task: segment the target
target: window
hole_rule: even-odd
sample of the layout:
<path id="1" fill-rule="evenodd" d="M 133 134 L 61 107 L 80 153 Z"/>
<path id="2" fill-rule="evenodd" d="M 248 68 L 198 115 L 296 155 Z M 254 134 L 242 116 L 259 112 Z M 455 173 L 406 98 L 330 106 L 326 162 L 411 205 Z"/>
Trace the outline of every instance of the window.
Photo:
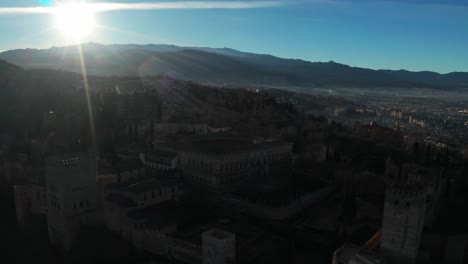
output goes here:
<path id="1" fill-rule="evenodd" d="M 426 198 L 426 202 L 427 204 L 431 204 L 432 200 L 431 194 L 430 196 L 429 194 Z"/>
<path id="2" fill-rule="evenodd" d="M 40 192 L 37 192 L 37 200 L 40 201 L 41 197 Z"/>
<path id="3" fill-rule="evenodd" d="M 155 197 L 155 193 L 153 190 L 151 193 L 151 198 L 154 199 Z"/>

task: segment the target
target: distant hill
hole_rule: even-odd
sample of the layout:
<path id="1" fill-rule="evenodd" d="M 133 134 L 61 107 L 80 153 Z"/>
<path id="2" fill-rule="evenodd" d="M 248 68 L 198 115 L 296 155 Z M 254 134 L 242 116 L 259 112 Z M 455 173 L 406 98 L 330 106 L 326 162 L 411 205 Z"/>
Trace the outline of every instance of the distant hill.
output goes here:
<path id="1" fill-rule="evenodd" d="M 9 134 L 26 125 L 33 127 L 38 124 L 29 122 L 32 120 L 40 120 L 42 114 L 54 104 L 56 98 L 79 89 L 82 85 L 82 75 L 70 72 L 47 69 L 25 69 L 2 60 L 0 60 L 0 124 L 0 134 L 8 133 Z"/>
<path id="2" fill-rule="evenodd" d="M 8 61 L 2 60 L 0 58 L 0 80 L 2 80 L 6 77 L 16 73 L 22 70 L 22 68 L 18 66 L 7 62 Z"/>
<path id="3" fill-rule="evenodd" d="M 0 59 L 0 72 L 2 73 L 6 71 L 14 70 L 18 70 L 22 69 L 18 66 L 8 62 Z"/>
<path id="4" fill-rule="evenodd" d="M 426 71 L 416 72 L 412 72 L 404 70 L 395 71 L 391 70 L 381 70 L 379 71 L 400 79 L 422 84 L 429 83 L 435 85 L 455 86 L 462 87 L 468 87 L 468 72 L 454 72 L 446 74 L 441 74 L 434 72 Z"/>
<path id="5" fill-rule="evenodd" d="M 180 47 L 172 45 L 157 45 L 153 44 L 143 45 L 130 44 L 126 45 L 105 45 L 94 43 L 82 44 L 82 49 L 88 74 L 106 76 L 140 76 L 167 75 L 175 78 L 213 84 L 256 85 L 262 85 L 288 87 L 344 86 L 353 87 L 420 87 L 447 88 L 468 87 L 468 73 L 458 73 L 440 74 L 432 72 L 420 72 L 377 70 L 353 67 L 333 62 L 313 62 L 291 59 L 285 59 L 267 55 L 248 53 L 226 48 L 221 49 L 198 47 Z M 67 46 L 41 50 L 33 49 L 12 50 L 0 53 L 0 58 L 28 69 L 34 68 L 53 69 L 77 72 L 81 72 L 81 62 L 77 46 Z"/>

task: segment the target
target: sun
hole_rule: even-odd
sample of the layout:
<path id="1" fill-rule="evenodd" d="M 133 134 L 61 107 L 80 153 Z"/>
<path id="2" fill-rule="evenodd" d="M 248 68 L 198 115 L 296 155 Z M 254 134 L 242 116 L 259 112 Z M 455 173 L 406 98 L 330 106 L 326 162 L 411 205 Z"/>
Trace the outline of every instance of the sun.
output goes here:
<path id="1" fill-rule="evenodd" d="M 67 4 L 58 6 L 55 8 L 56 26 L 61 33 L 68 37 L 74 38 L 78 40 L 85 36 L 89 35 L 93 32 L 95 28 L 95 24 L 94 13 L 90 5 L 83 3 L 75 3 L 73 4 Z"/>

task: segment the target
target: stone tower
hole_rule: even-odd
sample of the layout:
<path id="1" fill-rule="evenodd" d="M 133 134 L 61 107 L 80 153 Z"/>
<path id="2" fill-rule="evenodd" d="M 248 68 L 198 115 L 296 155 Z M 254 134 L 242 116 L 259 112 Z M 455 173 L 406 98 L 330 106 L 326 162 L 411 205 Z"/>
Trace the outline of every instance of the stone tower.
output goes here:
<path id="1" fill-rule="evenodd" d="M 418 169 L 416 165 L 410 164 L 406 164 L 399 168 L 398 174 L 391 178 L 387 183 L 384 208 L 383 221 L 383 229 L 381 245 L 381 253 L 392 263 L 415 263 L 418 255 L 421 235 L 425 222 L 427 199 L 429 189 L 424 177 Z"/>
<path id="2" fill-rule="evenodd" d="M 231 264 L 235 263 L 235 236 L 234 234 L 217 229 L 212 229 L 207 231 L 202 234 L 203 260 L 203 264 Z"/>
<path id="3" fill-rule="evenodd" d="M 96 223 L 96 178 L 97 168 L 95 155 L 88 152 L 80 152 L 50 157 L 46 161 L 47 192 L 48 206 L 47 216 L 49 239 L 52 244 L 58 245 L 66 249 L 70 249 L 77 231 L 81 226 Z"/>

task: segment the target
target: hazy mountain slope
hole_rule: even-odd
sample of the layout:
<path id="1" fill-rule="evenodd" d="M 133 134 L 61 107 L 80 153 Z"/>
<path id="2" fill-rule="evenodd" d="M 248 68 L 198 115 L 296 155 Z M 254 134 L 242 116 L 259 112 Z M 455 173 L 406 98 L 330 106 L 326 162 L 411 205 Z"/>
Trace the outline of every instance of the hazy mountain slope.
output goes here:
<path id="1" fill-rule="evenodd" d="M 25 125 L 37 128 L 36 124 L 31 123 L 31 120 L 39 120 L 44 112 L 50 110 L 50 105 L 53 105 L 53 99 L 77 89 L 82 86 L 82 76 L 79 74 L 68 72 L 45 69 L 35 69 L 27 70 L 0 60 L 0 124 L 0 134 L 13 132 Z"/>
<path id="2" fill-rule="evenodd" d="M 22 68 L 16 65 L 9 63 L 6 61 L 0 59 L 0 81 L 4 81 L 6 80 L 6 77 L 10 77 L 18 72 L 22 70 Z M 0 83 L 1 85 L 1 82 Z"/>
<path id="3" fill-rule="evenodd" d="M 268 55 L 260 55 L 252 54 L 245 57 L 238 57 L 237 59 L 245 62 L 254 65 L 270 70 L 274 69 L 279 72 L 286 72 L 298 78 L 303 78 L 309 83 L 319 85 L 390 85 L 407 84 L 392 76 L 374 70 L 354 67 L 333 62 L 311 62 L 293 59 L 284 59 Z"/>
<path id="4" fill-rule="evenodd" d="M 176 78 L 208 83 L 225 84 L 223 83 L 262 85 L 286 86 L 325 86 L 329 85 L 358 87 L 365 86 L 400 86 L 411 87 L 418 86 L 422 87 L 449 86 L 453 87 L 468 86 L 468 73 L 454 73 L 442 75 L 437 73 L 425 72 L 392 71 L 382 70 L 378 71 L 369 69 L 352 67 L 334 62 L 311 62 L 243 52 L 227 48 L 220 49 L 197 47 L 180 47 L 172 45 L 137 45 L 133 44 L 125 45 L 105 45 L 94 43 L 82 44 L 82 51 L 88 74 L 108 76 L 114 75 L 125 76 L 167 75 Z M 81 61 L 78 46 L 69 46 L 40 50 L 27 49 L 7 51 L 0 54 L 0 58 L 19 65 L 25 68 L 41 68 L 56 69 L 77 72 L 81 72 Z"/>
<path id="5" fill-rule="evenodd" d="M 83 46 L 82 50 L 86 68 L 88 74 L 108 76 L 114 75 L 127 76 L 166 75 L 176 78 L 211 83 L 222 83 L 233 82 L 241 84 L 250 84 L 275 83 L 283 85 L 290 85 L 296 80 L 287 73 L 276 72 L 272 69 L 266 69 L 240 61 L 231 56 L 197 50 L 188 50 L 180 49 L 176 51 L 162 52 L 151 46 L 138 49 L 133 49 L 127 46 L 115 45 L 107 46 L 91 44 Z M 42 50 L 17 50 L 1 53 L 0 57 L 28 68 L 40 68 L 57 69 L 77 72 L 81 72 L 81 61 L 77 47 L 65 47 Z"/>
<path id="6" fill-rule="evenodd" d="M 434 72 L 426 71 L 416 72 L 412 72 L 404 70 L 395 71 L 391 70 L 380 70 L 380 72 L 393 76 L 402 80 L 407 80 L 418 83 L 430 83 L 440 85 L 462 86 L 468 87 L 468 72 L 454 72 L 446 74 L 441 74 Z"/>

